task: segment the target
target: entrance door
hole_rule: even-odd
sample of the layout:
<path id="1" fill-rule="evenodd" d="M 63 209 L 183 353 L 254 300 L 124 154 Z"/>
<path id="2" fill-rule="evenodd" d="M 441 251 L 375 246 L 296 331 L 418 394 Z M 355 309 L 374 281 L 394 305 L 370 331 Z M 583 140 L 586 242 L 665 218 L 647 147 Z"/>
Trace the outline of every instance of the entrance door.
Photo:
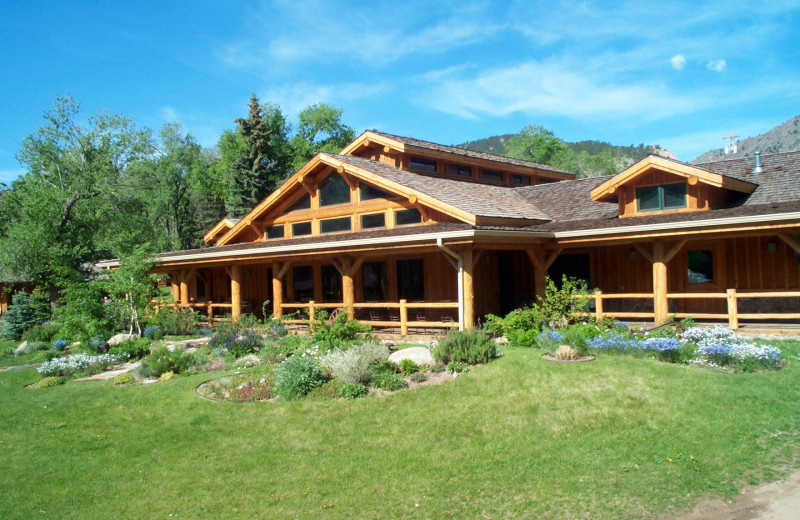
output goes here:
<path id="1" fill-rule="evenodd" d="M 570 278 L 577 278 L 586 281 L 587 286 L 591 287 L 591 278 L 590 259 L 588 254 L 567 254 L 558 256 L 551 266 L 548 270 L 548 275 L 554 282 L 557 287 L 561 288 L 563 275 L 565 275 Z"/>
<path id="2" fill-rule="evenodd" d="M 514 258 L 511 256 L 498 256 L 498 263 L 499 306 L 500 314 L 502 317 L 517 307 L 516 303 L 516 288 L 514 266 Z"/>

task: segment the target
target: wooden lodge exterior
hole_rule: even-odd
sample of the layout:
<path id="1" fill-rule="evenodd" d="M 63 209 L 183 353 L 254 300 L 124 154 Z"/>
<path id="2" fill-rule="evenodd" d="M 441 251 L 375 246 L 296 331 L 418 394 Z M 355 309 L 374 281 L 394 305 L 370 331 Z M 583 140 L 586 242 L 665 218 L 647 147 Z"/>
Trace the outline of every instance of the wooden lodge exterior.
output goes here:
<path id="1" fill-rule="evenodd" d="M 728 321 L 736 329 L 740 320 L 800 320 L 800 152 L 765 155 L 761 159 L 747 158 L 693 165 L 651 155 L 616 176 L 582 179 L 548 166 L 368 130 L 338 154 L 320 153 L 241 220 L 224 219 L 204 237 L 212 247 L 161 254 L 160 271 L 170 274 L 174 299 L 180 305 L 199 309 L 213 320 L 226 314 L 260 312 L 265 301 L 275 316 L 342 307 L 351 315 L 380 327 L 392 327 L 403 333 L 454 326 L 470 327 L 486 313 L 505 314 L 543 292 L 546 274 L 558 280 L 562 274 L 582 277 L 596 290 L 592 312 L 659 323 L 671 314 Z M 101 263 L 101 267 L 115 267 L 115 260 Z"/>

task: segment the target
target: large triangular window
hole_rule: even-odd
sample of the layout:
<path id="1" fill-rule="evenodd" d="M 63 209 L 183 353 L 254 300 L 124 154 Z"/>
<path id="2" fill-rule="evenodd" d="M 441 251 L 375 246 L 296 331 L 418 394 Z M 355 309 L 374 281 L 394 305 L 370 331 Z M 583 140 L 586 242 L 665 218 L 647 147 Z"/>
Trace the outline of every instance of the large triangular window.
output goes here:
<path id="1" fill-rule="evenodd" d="M 334 173 L 320 181 L 318 188 L 320 206 L 327 206 L 350 203 L 350 187 L 341 175 Z"/>
<path id="2" fill-rule="evenodd" d="M 387 192 L 362 182 L 359 187 L 360 193 L 360 200 L 362 201 L 382 199 L 390 199 L 394 196 Z"/>

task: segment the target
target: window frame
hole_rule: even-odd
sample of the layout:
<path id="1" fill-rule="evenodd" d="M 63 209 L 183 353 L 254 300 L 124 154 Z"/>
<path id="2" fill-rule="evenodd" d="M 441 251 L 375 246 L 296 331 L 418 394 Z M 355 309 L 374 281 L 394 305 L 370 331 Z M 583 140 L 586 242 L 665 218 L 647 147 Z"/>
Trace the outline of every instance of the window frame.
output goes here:
<path id="1" fill-rule="evenodd" d="M 637 213 L 646 213 L 658 211 L 669 211 L 680 210 L 688 208 L 688 191 L 686 187 L 686 182 L 676 182 L 678 183 L 657 184 L 642 186 L 636 186 L 635 190 L 636 208 Z M 683 203 L 679 206 L 675 205 L 671 206 L 666 206 L 666 189 L 672 187 L 681 186 L 683 190 Z M 641 203 L 643 192 L 656 189 L 656 195 L 658 203 L 658 207 L 643 209 Z"/>

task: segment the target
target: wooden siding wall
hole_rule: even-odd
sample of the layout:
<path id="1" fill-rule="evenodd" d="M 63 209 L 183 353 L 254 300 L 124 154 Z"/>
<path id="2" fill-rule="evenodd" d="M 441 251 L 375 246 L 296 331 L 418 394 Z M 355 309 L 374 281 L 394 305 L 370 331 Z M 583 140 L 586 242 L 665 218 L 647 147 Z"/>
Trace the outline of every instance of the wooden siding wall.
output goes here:
<path id="1" fill-rule="evenodd" d="M 12 284 L 8 285 L 0 285 L 0 315 L 5 315 L 8 310 L 8 307 L 12 302 L 13 295 L 19 291 L 23 291 L 30 294 L 33 290 L 34 286 L 30 284 Z"/>
<path id="2" fill-rule="evenodd" d="M 621 217 L 628 217 L 642 214 L 637 212 L 636 197 L 636 188 L 641 187 L 666 184 L 672 184 L 688 181 L 684 177 L 661 171 L 655 171 L 638 178 L 626 185 L 620 188 L 619 201 L 619 211 Z M 716 209 L 723 207 L 726 201 L 726 194 L 723 189 L 710 186 L 701 182 L 693 184 L 686 183 L 687 199 L 687 207 L 683 209 L 677 209 L 661 211 L 650 211 L 643 213 L 649 215 L 677 212 Z"/>

